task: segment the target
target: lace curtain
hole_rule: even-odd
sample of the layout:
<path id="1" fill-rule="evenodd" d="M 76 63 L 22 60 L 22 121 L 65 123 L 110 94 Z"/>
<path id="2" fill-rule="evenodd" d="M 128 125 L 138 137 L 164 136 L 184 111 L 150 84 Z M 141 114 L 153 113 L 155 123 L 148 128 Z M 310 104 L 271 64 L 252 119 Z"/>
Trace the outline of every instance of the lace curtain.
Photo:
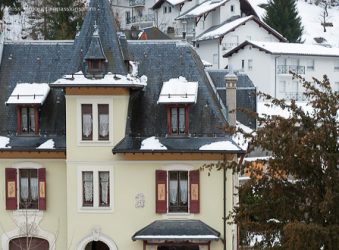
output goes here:
<path id="1" fill-rule="evenodd" d="M 92 133 L 92 115 L 90 114 L 83 114 L 83 129 L 82 127 L 83 134 L 85 137 L 89 137 Z"/>
<path id="2" fill-rule="evenodd" d="M 29 108 L 29 118 L 30 116 L 29 122 L 30 132 L 35 132 L 35 119 L 34 108 Z"/>
<path id="3" fill-rule="evenodd" d="M 21 199 L 27 201 L 28 199 L 28 193 L 29 195 L 28 186 L 28 180 L 27 176 L 26 178 L 21 177 L 20 180 L 20 195 Z"/>
<path id="4" fill-rule="evenodd" d="M 185 131 L 185 112 L 184 108 L 180 108 L 179 111 L 179 131 L 180 133 L 184 133 Z"/>
<path id="5" fill-rule="evenodd" d="M 109 192 L 109 172 L 100 172 L 99 179 L 100 179 L 101 195 L 101 200 L 100 198 L 101 203 L 107 205 L 109 202 L 108 196 Z"/>
<path id="6" fill-rule="evenodd" d="M 35 178 L 31 178 L 30 180 L 31 190 L 31 197 L 32 201 L 37 201 L 38 199 L 38 180 L 35 176 Z"/>
<path id="7" fill-rule="evenodd" d="M 107 114 L 100 114 L 99 117 L 99 134 L 101 137 L 105 137 L 108 136 L 109 130 L 109 115 Z"/>
<path id="8" fill-rule="evenodd" d="M 21 126 L 22 132 L 27 132 L 28 130 L 27 115 L 27 109 L 23 108 L 21 110 Z"/>
<path id="9" fill-rule="evenodd" d="M 91 172 L 83 172 L 83 176 L 84 194 L 84 198 L 85 202 L 92 202 L 93 200 L 93 173 Z"/>
<path id="10" fill-rule="evenodd" d="M 177 133 L 177 110 L 176 108 L 172 108 L 171 111 L 171 128 L 173 133 Z"/>
<path id="11" fill-rule="evenodd" d="M 177 180 L 170 180 L 170 185 L 169 190 L 170 194 L 169 195 L 169 199 L 171 204 L 176 204 L 177 202 L 177 196 L 178 192 L 177 187 Z"/>
<path id="12" fill-rule="evenodd" d="M 187 186 L 188 186 L 187 184 L 187 180 L 180 180 L 180 200 L 182 204 L 187 204 L 188 193 Z"/>

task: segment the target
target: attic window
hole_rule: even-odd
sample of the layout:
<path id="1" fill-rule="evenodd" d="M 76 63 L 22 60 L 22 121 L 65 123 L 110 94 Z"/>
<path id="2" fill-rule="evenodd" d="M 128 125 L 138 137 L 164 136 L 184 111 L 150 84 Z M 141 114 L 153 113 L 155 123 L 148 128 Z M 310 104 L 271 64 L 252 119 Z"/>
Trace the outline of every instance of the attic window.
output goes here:
<path id="1" fill-rule="evenodd" d="M 17 106 L 17 133 L 23 135 L 33 135 L 38 134 L 39 128 L 39 121 L 38 108 L 33 106 L 34 107 L 24 106 Z"/>
<path id="2" fill-rule="evenodd" d="M 179 105 L 177 106 L 168 106 L 167 113 L 167 117 L 168 134 L 171 135 L 187 135 L 188 133 L 188 106 Z"/>
<path id="3" fill-rule="evenodd" d="M 88 73 L 93 74 L 99 74 L 103 73 L 104 63 L 104 61 L 103 60 L 91 59 L 89 60 L 87 60 L 88 69 Z"/>

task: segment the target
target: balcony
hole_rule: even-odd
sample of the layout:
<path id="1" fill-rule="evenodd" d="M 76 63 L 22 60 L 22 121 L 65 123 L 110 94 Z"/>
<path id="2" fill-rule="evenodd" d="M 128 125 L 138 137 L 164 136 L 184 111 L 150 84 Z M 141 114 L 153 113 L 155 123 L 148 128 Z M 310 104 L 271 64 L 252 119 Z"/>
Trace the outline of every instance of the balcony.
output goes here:
<path id="1" fill-rule="evenodd" d="M 287 100 L 293 100 L 291 99 L 298 101 L 306 101 L 307 99 L 307 97 L 303 94 L 305 93 L 299 92 L 285 92 L 283 98 Z"/>
<path id="2" fill-rule="evenodd" d="M 224 51 L 229 50 L 238 46 L 240 44 L 238 43 L 223 43 L 222 46 L 222 50 Z"/>
<path id="3" fill-rule="evenodd" d="M 277 65 L 277 73 L 275 74 L 289 74 L 290 72 L 290 71 L 297 74 L 305 74 L 305 66 L 291 65 Z"/>
<path id="4" fill-rule="evenodd" d="M 155 17 L 154 14 L 146 14 L 148 15 L 138 16 L 134 16 L 126 19 L 126 24 L 135 24 L 149 22 L 153 22 L 155 21 Z"/>
<path id="5" fill-rule="evenodd" d="M 132 7 L 141 7 L 145 6 L 145 0 L 129 0 L 129 6 Z"/>

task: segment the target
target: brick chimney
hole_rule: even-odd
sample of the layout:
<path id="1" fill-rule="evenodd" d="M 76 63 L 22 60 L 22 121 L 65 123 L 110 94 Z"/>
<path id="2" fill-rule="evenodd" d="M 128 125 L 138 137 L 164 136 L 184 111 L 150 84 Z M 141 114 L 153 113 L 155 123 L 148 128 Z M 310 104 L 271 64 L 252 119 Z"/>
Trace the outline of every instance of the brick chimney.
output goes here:
<path id="1" fill-rule="evenodd" d="M 226 106 L 228 114 L 228 122 L 230 126 L 235 126 L 236 124 L 236 112 L 228 113 L 231 111 L 236 109 L 236 89 L 238 78 L 233 72 L 231 69 L 230 71 L 226 76 L 225 74 L 226 92 Z"/>

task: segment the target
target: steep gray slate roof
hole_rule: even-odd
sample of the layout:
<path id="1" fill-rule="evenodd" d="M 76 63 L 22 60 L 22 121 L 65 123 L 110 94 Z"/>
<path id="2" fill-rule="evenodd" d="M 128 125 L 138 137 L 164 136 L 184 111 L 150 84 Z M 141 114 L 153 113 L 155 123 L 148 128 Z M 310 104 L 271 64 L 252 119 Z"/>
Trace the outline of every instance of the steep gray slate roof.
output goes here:
<path id="1" fill-rule="evenodd" d="M 132 91 L 130 96 L 127 125 L 126 130 L 126 136 L 113 150 L 114 153 L 139 151 L 142 139 L 153 136 L 158 137 L 161 143 L 168 148 L 169 151 L 182 152 L 187 152 L 198 151 L 201 146 L 214 142 L 224 140 L 230 140 L 224 132 L 222 128 L 226 122 L 216 97 L 209 83 L 200 58 L 195 51 L 188 43 L 180 41 L 129 41 L 129 52 L 134 61 L 140 62 L 139 67 L 139 75 L 146 75 L 148 78 L 148 83 L 144 91 Z M 190 137 L 182 139 L 167 137 L 167 115 L 166 106 L 157 102 L 163 83 L 173 78 L 177 78 L 181 75 L 191 82 L 198 82 L 198 92 L 197 103 L 189 106 L 189 129 Z"/>
<path id="2" fill-rule="evenodd" d="M 238 78 L 236 94 L 236 105 L 238 109 L 243 108 L 241 109 L 246 109 L 251 111 L 256 112 L 256 89 L 254 85 L 250 79 L 247 75 L 241 72 L 234 72 Z M 207 70 L 207 71 L 211 78 L 216 88 L 218 93 L 224 104 L 226 104 L 226 87 L 224 78 L 227 73 L 228 75 L 229 70 Z M 252 128 L 255 128 L 256 122 L 254 118 L 250 117 L 245 113 L 237 110 L 237 120 L 243 124 Z"/>
<path id="3" fill-rule="evenodd" d="M 219 240 L 220 233 L 200 220 L 156 220 L 142 229 L 137 232 L 132 236 L 132 240 L 171 240 L 178 241 L 197 240 L 206 241 L 215 240 Z"/>
<path id="4" fill-rule="evenodd" d="M 106 57 L 103 51 L 102 45 L 101 42 L 100 37 L 96 35 L 93 35 L 92 38 L 89 48 L 86 54 L 84 59 L 86 60 L 90 59 L 105 60 L 106 60 Z"/>
<path id="5" fill-rule="evenodd" d="M 63 90 L 55 89 L 51 89 L 47 99 L 41 107 L 40 118 L 40 123 L 41 137 L 32 136 L 30 137 L 16 136 L 16 114 L 15 105 L 5 105 L 5 103 L 15 87 L 17 83 L 49 83 L 54 81 L 68 73 L 68 65 L 70 64 L 73 45 L 73 41 L 64 41 L 60 42 L 22 42 L 7 44 L 4 45 L 2 60 L 0 67 L 0 135 L 9 137 L 11 149 L 20 148 L 35 148 L 48 139 L 55 138 L 55 148 L 65 148 L 65 100 Z"/>
<path id="6" fill-rule="evenodd" d="M 124 62 L 121 49 L 120 48 L 116 31 L 117 31 L 112 12 L 109 4 L 107 0 L 91 0 L 90 4 L 81 29 L 79 34 L 76 38 L 75 43 L 75 47 L 73 53 L 73 57 L 71 67 L 72 73 L 74 73 L 84 69 L 84 65 L 83 61 L 86 54 L 90 46 L 92 35 L 94 31 L 94 25 L 96 24 L 98 28 L 99 32 L 99 36 L 101 41 L 104 53 L 108 61 L 107 71 L 114 73 L 122 74 L 126 74 L 127 70 L 124 64 Z"/>

